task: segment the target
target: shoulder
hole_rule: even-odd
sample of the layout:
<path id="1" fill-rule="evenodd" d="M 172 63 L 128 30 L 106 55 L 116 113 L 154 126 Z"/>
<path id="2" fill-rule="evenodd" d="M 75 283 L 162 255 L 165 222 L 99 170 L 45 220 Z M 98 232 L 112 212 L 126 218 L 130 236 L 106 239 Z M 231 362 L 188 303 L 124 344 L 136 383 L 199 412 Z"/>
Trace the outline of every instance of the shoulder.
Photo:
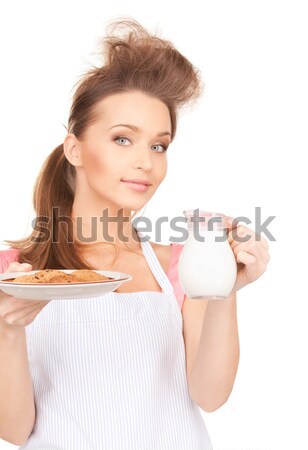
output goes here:
<path id="1" fill-rule="evenodd" d="M 163 244 L 159 244 L 154 242 L 150 242 L 155 252 L 159 259 L 162 266 L 166 273 L 170 272 L 174 266 L 176 266 L 180 254 L 183 248 L 183 244 L 172 243 L 167 245 Z"/>
<path id="2" fill-rule="evenodd" d="M 151 245 L 157 256 L 163 268 L 166 273 L 168 272 L 169 265 L 172 254 L 172 245 L 159 244 L 151 241 Z"/>
<path id="3" fill-rule="evenodd" d="M 154 250 L 160 262 L 162 267 L 167 275 L 171 283 L 178 303 L 181 310 L 183 305 L 185 294 L 180 283 L 178 275 L 178 260 L 181 252 L 183 248 L 183 244 L 173 243 L 166 245 L 159 244 L 151 242 Z"/>
<path id="4" fill-rule="evenodd" d="M 4 250 L 0 250 L 0 273 L 4 273 L 11 262 L 16 261 L 18 261 L 19 254 L 19 250 L 18 249 L 10 248 L 11 249 Z"/>

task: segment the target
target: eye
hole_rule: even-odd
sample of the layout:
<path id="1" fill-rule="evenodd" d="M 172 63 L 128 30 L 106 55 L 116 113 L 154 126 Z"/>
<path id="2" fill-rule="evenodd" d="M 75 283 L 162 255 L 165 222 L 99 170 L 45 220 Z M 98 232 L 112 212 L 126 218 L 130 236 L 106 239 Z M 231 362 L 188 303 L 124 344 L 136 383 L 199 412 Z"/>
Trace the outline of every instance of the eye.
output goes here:
<path id="1" fill-rule="evenodd" d="M 118 136 L 113 140 L 116 141 L 123 140 L 121 141 L 125 140 L 124 141 L 126 140 L 131 142 L 129 139 L 123 136 Z"/>
<path id="2" fill-rule="evenodd" d="M 114 139 L 114 141 L 118 142 L 121 145 L 126 145 L 123 141 L 130 141 L 128 142 L 132 143 L 132 141 L 126 137 L 124 136 L 116 136 Z M 152 146 L 153 148 L 155 147 L 159 149 L 157 150 L 154 151 L 160 153 L 166 152 L 168 147 L 162 144 L 157 144 Z M 123 142 L 121 143 L 117 141 L 121 141 Z M 161 147 L 160 151 L 159 148 L 159 147 Z"/>
<path id="3" fill-rule="evenodd" d="M 159 145 L 155 145 L 152 147 L 162 147 L 162 150 L 158 150 L 159 153 L 162 153 L 167 151 L 167 147 L 162 144 L 157 144 Z"/>

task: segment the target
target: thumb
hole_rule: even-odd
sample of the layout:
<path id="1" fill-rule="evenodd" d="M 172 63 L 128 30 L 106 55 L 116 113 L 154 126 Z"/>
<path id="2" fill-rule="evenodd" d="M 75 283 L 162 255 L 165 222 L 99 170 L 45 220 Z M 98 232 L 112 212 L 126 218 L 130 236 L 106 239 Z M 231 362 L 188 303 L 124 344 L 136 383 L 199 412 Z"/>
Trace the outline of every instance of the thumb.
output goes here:
<path id="1" fill-rule="evenodd" d="M 7 272 L 16 272 L 31 271 L 32 269 L 32 265 L 28 263 L 20 263 L 16 261 L 11 263 L 10 263 L 6 271 Z"/>

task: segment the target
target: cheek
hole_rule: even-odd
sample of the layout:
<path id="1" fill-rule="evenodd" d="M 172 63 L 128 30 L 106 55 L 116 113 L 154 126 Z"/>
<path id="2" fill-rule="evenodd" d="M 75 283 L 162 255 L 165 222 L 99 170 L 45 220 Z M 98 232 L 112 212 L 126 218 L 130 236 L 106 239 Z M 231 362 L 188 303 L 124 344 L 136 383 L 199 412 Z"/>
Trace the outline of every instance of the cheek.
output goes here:
<path id="1" fill-rule="evenodd" d="M 90 151 L 87 151 L 83 158 L 83 161 L 84 167 L 88 176 L 102 175 L 102 173 L 106 167 L 106 165 L 102 157 L 98 152 L 89 150 Z"/>
<path id="2" fill-rule="evenodd" d="M 167 160 L 165 157 L 165 159 L 162 163 L 161 161 L 157 169 L 157 176 L 160 181 L 164 181 L 162 180 L 166 177 L 167 171 Z"/>

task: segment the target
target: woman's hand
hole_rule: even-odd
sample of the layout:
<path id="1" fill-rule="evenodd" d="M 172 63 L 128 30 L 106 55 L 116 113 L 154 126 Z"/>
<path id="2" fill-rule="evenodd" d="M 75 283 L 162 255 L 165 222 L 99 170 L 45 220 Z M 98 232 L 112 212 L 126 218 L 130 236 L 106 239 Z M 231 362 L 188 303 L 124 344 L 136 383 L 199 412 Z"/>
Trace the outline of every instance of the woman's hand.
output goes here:
<path id="1" fill-rule="evenodd" d="M 23 329 L 33 321 L 41 310 L 50 302 L 46 301 L 29 300 L 17 298 L 14 297 L 5 293 L 0 289 L 0 329 L 9 330 L 17 330 Z M 23 263 L 12 262 L 4 273 L 15 272 L 27 272 L 32 270 L 32 265 Z"/>
<path id="2" fill-rule="evenodd" d="M 242 225 L 237 225 L 233 219 L 229 217 L 227 220 L 229 230 L 228 233 L 228 240 L 232 249 L 237 262 L 238 271 L 236 281 L 232 291 L 233 293 L 259 278 L 265 271 L 270 258 L 268 250 L 269 246 L 268 241 L 246 226 Z"/>

